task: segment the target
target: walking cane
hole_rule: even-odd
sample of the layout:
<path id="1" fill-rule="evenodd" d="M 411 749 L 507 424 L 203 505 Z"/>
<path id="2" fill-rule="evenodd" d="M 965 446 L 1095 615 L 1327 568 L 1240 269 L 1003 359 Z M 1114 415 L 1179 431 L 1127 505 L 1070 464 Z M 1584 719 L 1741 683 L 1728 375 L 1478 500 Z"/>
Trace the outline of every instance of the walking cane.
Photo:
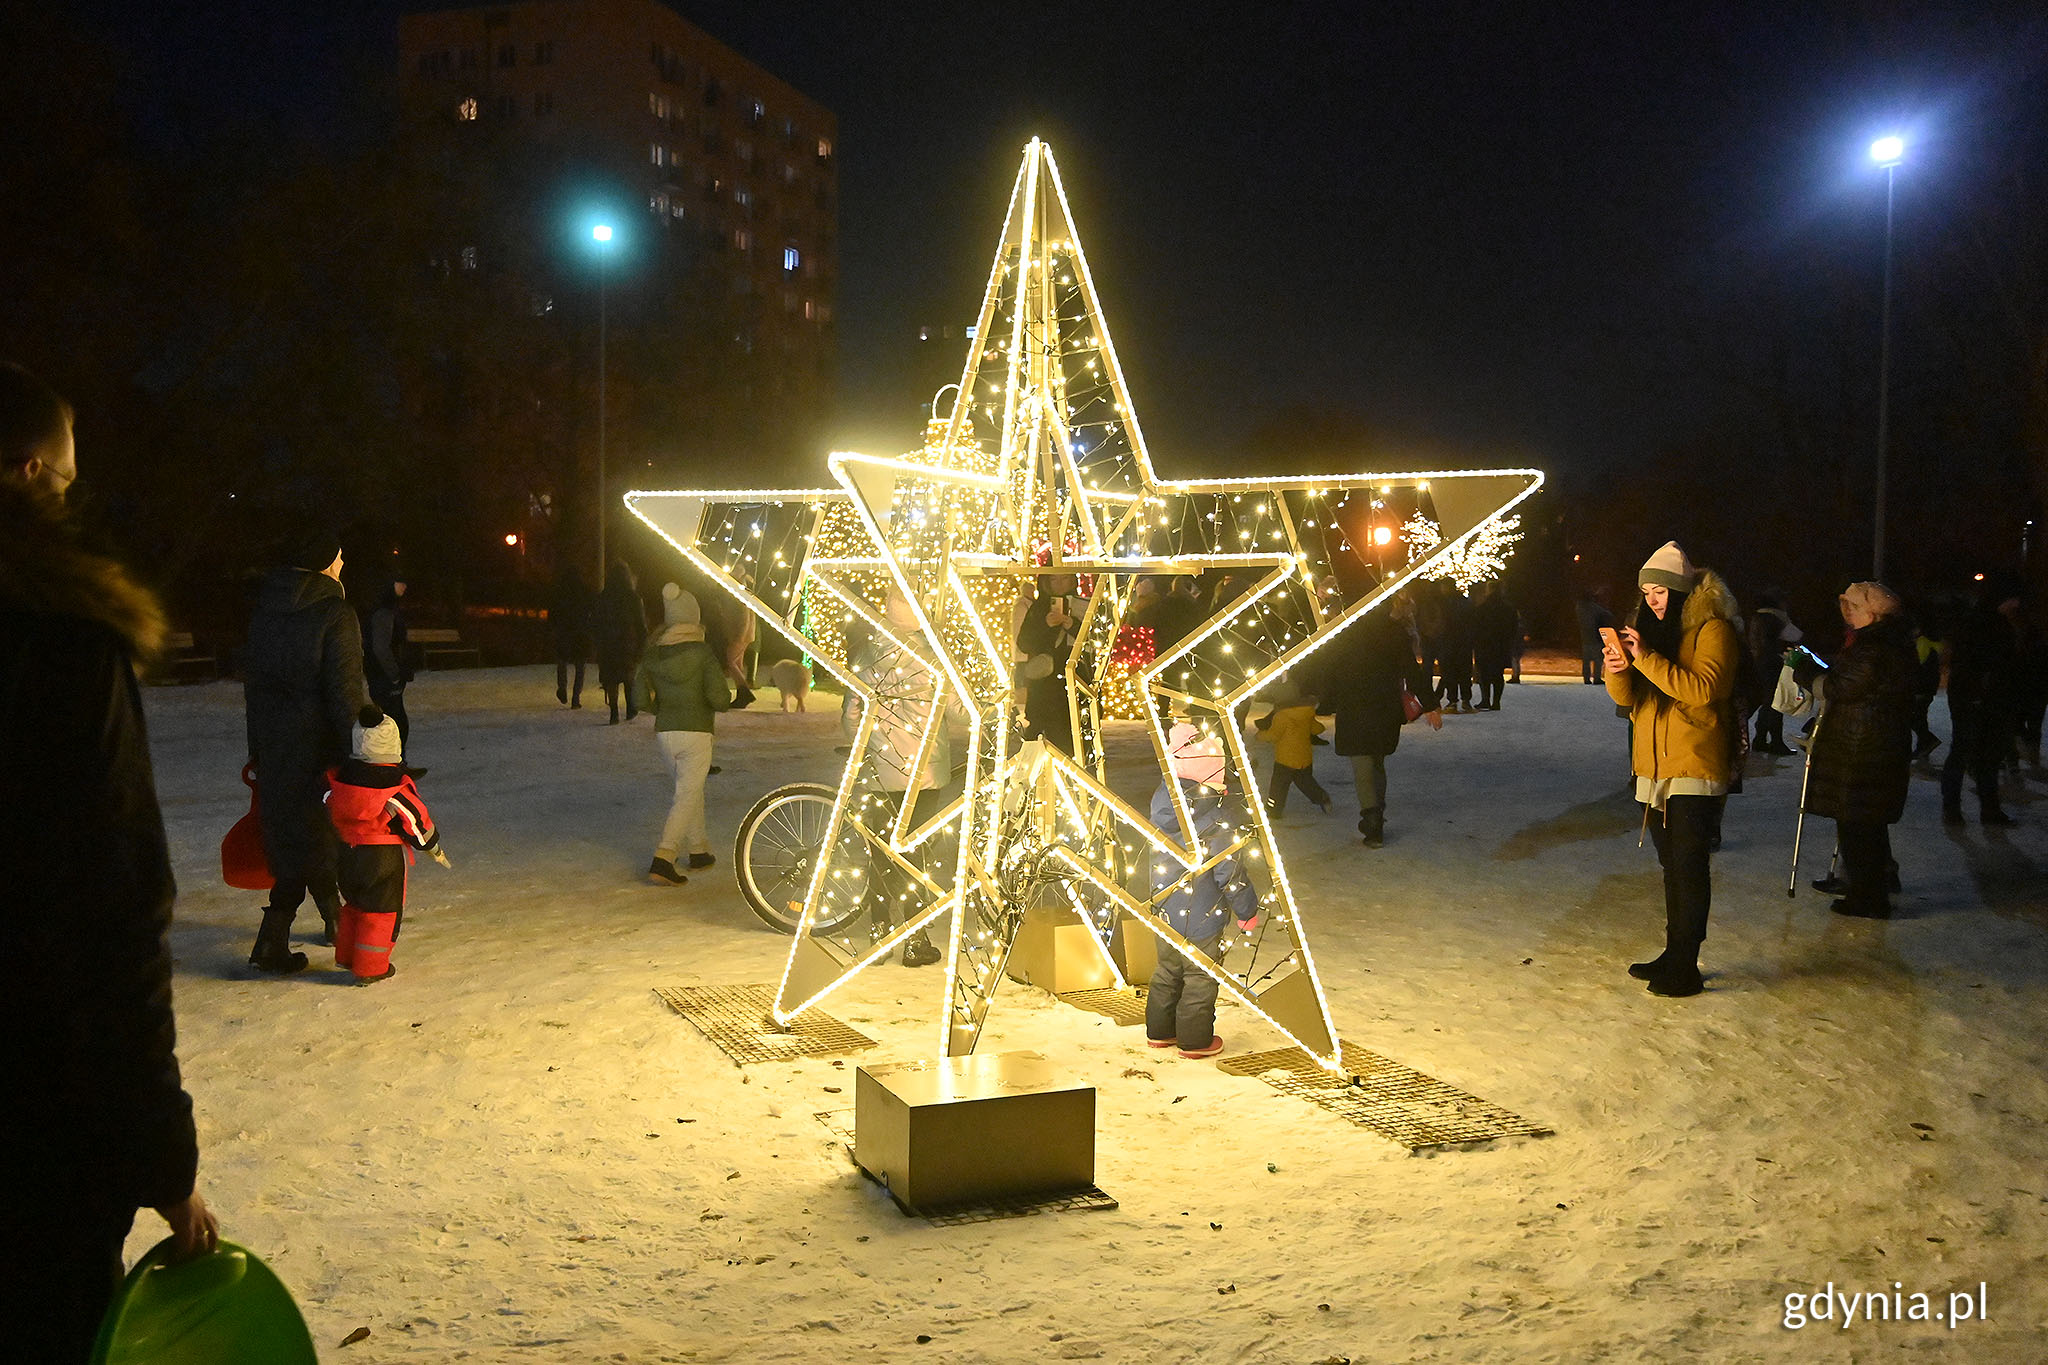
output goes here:
<path id="1" fill-rule="evenodd" d="M 1806 753 L 1806 762 L 1802 779 L 1790 878 L 1787 889 L 1788 898 L 1796 896 L 1799 858 L 1805 812 L 1805 803 L 1810 780 L 1813 755 L 1821 729 L 1822 720 L 1818 717 L 1808 738 Z"/>

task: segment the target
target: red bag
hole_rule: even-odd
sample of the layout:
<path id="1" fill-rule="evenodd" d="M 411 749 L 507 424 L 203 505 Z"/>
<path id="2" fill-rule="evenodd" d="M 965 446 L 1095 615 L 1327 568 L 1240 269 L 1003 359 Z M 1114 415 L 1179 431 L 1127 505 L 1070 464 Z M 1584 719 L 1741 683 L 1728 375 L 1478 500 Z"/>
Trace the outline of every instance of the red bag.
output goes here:
<path id="1" fill-rule="evenodd" d="M 1404 682 L 1402 686 L 1402 698 L 1403 724 L 1412 723 L 1420 718 L 1424 713 L 1422 704 Z"/>
<path id="2" fill-rule="evenodd" d="M 257 789 L 252 765 L 245 765 L 241 777 L 251 791 L 250 810 L 234 824 L 222 841 L 220 850 L 223 880 L 231 887 L 246 890 L 270 890 L 274 884 L 274 877 L 269 867 L 263 843 L 259 815 L 260 794 Z"/>

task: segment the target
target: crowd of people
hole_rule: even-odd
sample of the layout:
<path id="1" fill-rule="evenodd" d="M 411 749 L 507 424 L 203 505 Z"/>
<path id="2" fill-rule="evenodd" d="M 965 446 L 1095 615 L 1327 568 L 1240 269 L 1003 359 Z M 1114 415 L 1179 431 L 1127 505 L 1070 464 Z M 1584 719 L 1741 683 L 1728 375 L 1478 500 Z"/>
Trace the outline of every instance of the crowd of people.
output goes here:
<path id="1" fill-rule="evenodd" d="M 217 1246 L 219 1225 L 197 1190 L 197 1138 L 175 1051 L 167 933 L 175 891 L 136 679 L 168 638 L 160 607 L 118 563 L 83 546 L 65 504 L 79 467 L 70 406 L 29 371 L 0 364 L 0 674 L 14 703 L 0 748 L 0 800 L 28 817 L 0 823 L 0 857 L 18 913 L 8 919 L 25 962 L 3 1006 L 10 1046 L 7 1148 L 28 1173 L 0 1271 L 38 1310 L 13 1321 L 10 1338 L 22 1359 L 82 1360 L 120 1278 L 122 1248 L 137 1208 L 156 1209 L 182 1256 Z M 2048 653 L 2011 574 L 1982 574 L 1968 608 L 1930 623 L 1879 582 L 1851 583 L 1839 594 L 1840 648 L 1814 649 L 1774 590 L 1760 593 L 1745 618 L 1729 585 L 1672 541 L 1652 552 L 1637 576 L 1638 602 L 1619 618 L 1597 592 L 1580 599 L 1582 680 L 1601 681 L 1627 725 L 1631 787 L 1664 873 L 1664 949 L 1628 970 L 1658 996 L 1698 994 L 1723 804 L 1742 784 L 1749 754 L 1789 755 L 1786 723 L 1805 719 L 1801 815 L 1834 822 L 1842 876 L 1822 880 L 1839 914 L 1882 919 L 1900 881 L 1888 830 L 1904 817 L 1911 765 L 1941 747 L 1927 716 L 1945 677 L 1951 727 L 1940 778 L 1943 823 L 1964 826 L 1967 783 L 1983 826 L 2011 825 L 1999 782 L 2012 763 L 2039 765 Z M 260 973 L 288 976 L 309 966 L 292 942 L 297 912 L 310 897 L 338 962 L 361 985 L 389 979 L 412 852 L 448 861 L 407 754 L 409 657 L 403 581 L 391 580 L 360 618 L 342 592 L 342 545 L 328 528 L 303 524 L 286 536 L 260 586 L 242 654 L 248 758 L 255 774 L 271 887 L 248 963 Z M 1387 762 L 1407 725 L 1501 707 L 1502 683 L 1517 681 L 1523 627 L 1496 583 L 1474 594 L 1424 583 L 1398 593 L 1270 689 L 1258 734 L 1273 744 L 1272 778 L 1256 796 L 1277 816 L 1295 791 L 1327 813 L 1333 801 L 1313 772 L 1324 714 L 1334 719 L 1333 752 L 1351 765 L 1362 842 L 1376 848 L 1387 838 Z M 616 563 L 597 593 L 565 569 L 551 611 L 560 706 L 580 708 L 586 658 L 594 652 L 613 725 L 648 709 L 673 790 L 648 877 L 671 886 L 712 862 L 703 804 L 717 714 L 750 701 L 752 616 L 735 600 L 707 618 L 695 595 L 669 582 L 652 631 L 632 572 Z M 1188 810 L 1211 857 L 1192 878 L 1171 858 L 1153 871 L 1162 913 L 1197 954 L 1213 955 L 1232 921 L 1248 932 L 1265 909 L 1219 831 L 1228 779 L 1216 739 L 1178 723 L 1152 816 L 1170 833 Z M 1073 748 L 1063 676 L 1084 610 L 1071 575 L 1044 574 L 1013 623 L 1024 741 Z M 1148 1002 L 1147 1041 L 1193 1058 L 1215 1055 L 1215 979 L 1190 957 L 1163 947 Z M 1140 582 L 1131 617 L 1167 652 L 1250 585 L 1227 575 L 1208 587 L 1187 576 Z M 950 753 L 898 726 L 882 735 L 883 804 L 928 820 L 952 775 Z M 906 966 L 939 958 L 922 933 L 905 936 Z M 895 925 L 893 906 L 870 906 L 879 936 Z M 912 630 L 905 604 L 891 600 L 892 624 Z"/>

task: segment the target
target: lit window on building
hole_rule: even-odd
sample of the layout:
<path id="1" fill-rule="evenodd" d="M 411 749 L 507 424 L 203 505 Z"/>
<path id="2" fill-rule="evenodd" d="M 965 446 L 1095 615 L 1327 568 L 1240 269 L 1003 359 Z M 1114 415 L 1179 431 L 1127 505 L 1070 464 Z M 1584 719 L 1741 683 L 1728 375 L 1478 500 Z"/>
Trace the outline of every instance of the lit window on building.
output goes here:
<path id="1" fill-rule="evenodd" d="M 814 300 L 806 299 L 803 304 L 803 312 L 806 320 L 815 320 L 817 316 L 817 305 Z"/>
<path id="2" fill-rule="evenodd" d="M 801 262 L 801 258 L 798 248 L 792 246 L 785 248 L 783 255 L 783 267 L 786 271 L 793 272 L 797 270 Z"/>
<path id="3" fill-rule="evenodd" d="M 750 192 L 745 186 L 736 186 L 733 195 L 734 202 L 741 207 L 749 207 L 753 200 Z"/>
<path id="4" fill-rule="evenodd" d="M 671 202 L 670 211 L 673 218 L 680 220 L 685 218 L 685 205 L 681 198 L 677 198 Z"/>
<path id="5" fill-rule="evenodd" d="M 462 121 L 475 121 L 478 116 L 478 102 L 473 98 L 466 98 L 459 103 L 457 110 L 457 118 Z"/>
<path id="6" fill-rule="evenodd" d="M 820 137 L 817 142 L 817 148 L 816 152 L 817 158 L 820 162 L 829 161 L 833 153 L 832 143 L 828 138 Z"/>
<path id="7" fill-rule="evenodd" d="M 735 249 L 743 252 L 751 249 L 751 233 L 745 229 L 735 229 L 732 239 Z"/>
<path id="8" fill-rule="evenodd" d="M 756 98 L 747 101 L 744 107 L 744 113 L 748 126 L 752 127 L 759 126 L 766 116 L 766 112 L 764 104 Z"/>
<path id="9" fill-rule="evenodd" d="M 460 268 L 465 271 L 475 271 L 478 267 L 478 249 L 474 246 L 465 246 L 460 251 L 459 256 Z"/>
<path id="10" fill-rule="evenodd" d="M 669 205 L 669 197 L 664 193 L 657 193 L 650 196 L 649 201 L 649 209 L 657 215 L 666 215 Z"/>
<path id="11" fill-rule="evenodd" d="M 664 164 L 666 157 L 666 149 L 661 143 L 655 143 L 650 145 L 650 159 L 653 165 L 659 166 Z"/>

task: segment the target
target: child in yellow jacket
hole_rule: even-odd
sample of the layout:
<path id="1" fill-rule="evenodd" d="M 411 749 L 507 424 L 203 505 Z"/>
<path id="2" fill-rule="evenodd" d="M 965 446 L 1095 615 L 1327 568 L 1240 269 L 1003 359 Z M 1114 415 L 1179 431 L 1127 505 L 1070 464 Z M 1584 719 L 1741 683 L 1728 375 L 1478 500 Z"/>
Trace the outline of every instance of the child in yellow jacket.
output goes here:
<path id="1" fill-rule="evenodd" d="M 1305 693 L 1283 676 L 1268 695 L 1273 710 L 1254 724 L 1259 736 L 1272 742 L 1275 754 L 1272 778 L 1267 789 L 1266 806 L 1270 819 L 1284 814 L 1290 787 L 1297 787 L 1327 815 L 1332 808 L 1329 795 L 1312 774 L 1312 749 L 1314 738 L 1326 728 L 1317 717 L 1317 697 Z"/>

